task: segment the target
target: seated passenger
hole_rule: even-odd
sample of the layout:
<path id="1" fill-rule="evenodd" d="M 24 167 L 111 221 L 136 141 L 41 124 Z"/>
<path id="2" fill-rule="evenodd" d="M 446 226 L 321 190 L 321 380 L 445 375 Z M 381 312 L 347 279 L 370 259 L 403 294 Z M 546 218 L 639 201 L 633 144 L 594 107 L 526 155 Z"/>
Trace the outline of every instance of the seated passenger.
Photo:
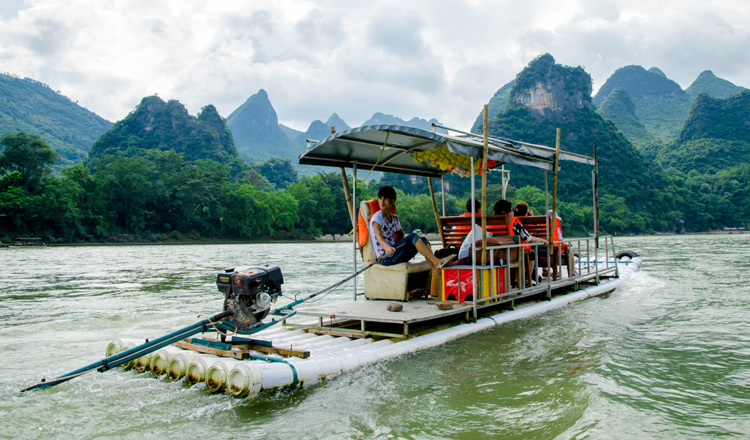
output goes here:
<path id="1" fill-rule="evenodd" d="M 380 211 L 373 214 L 370 220 L 370 238 L 377 257 L 382 265 L 389 266 L 408 261 L 418 253 L 424 256 L 434 274 L 439 276 L 439 268 L 448 264 L 456 257 L 452 255 L 440 260 L 432 254 L 429 242 L 425 237 L 421 237 L 414 233 L 404 236 L 398 217 L 391 213 L 391 207 L 395 204 L 397 195 L 394 189 L 388 185 L 380 188 L 377 194 Z"/>
<path id="2" fill-rule="evenodd" d="M 527 204 L 524 202 L 518 202 L 514 208 L 513 211 L 514 217 L 519 217 L 532 216 L 533 212 L 529 209 Z"/>
<path id="3" fill-rule="evenodd" d="M 558 213 L 555 213 L 555 221 L 551 223 L 554 230 L 552 235 L 554 248 L 559 248 L 561 257 L 562 256 L 566 255 L 567 245 L 559 242 L 563 239 L 562 229 L 560 224 L 561 218 Z M 542 260 L 546 265 L 548 252 L 547 247 L 542 247 L 539 252 L 540 260 L 540 265 L 542 265 Z M 542 271 L 542 276 L 547 277 L 547 270 L 545 266 Z M 548 210 L 547 215 L 548 218 L 552 218 L 552 210 Z M 554 249 L 553 254 L 554 256 Z"/>
<path id="4" fill-rule="evenodd" d="M 519 237 L 521 243 L 547 243 L 546 240 L 533 236 L 527 231 L 519 220 L 513 216 L 513 211 L 511 208 L 511 203 L 501 198 L 493 207 L 494 215 L 509 215 L 511 218 L 510 231 L 510 235 Z"/>
<path id="5" fill-rule="evenodd" d="M 474 200 L 474 209 L 476 218 L 481 216 L 481 204 L 478 200 Z M 465 206 L 467 211 L 460 216 L 471 216 L 472 204 L 472 199 L 468 199 Z M 456 226 L 455 229 L 470 229 L 470 226 Z"/>

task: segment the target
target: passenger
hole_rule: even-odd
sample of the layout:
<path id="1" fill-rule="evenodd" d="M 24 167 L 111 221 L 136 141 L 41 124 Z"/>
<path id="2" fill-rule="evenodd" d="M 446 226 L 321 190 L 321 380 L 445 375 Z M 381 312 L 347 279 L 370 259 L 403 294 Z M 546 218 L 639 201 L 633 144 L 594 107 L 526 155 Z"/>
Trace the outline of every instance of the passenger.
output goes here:
<path id="1" fill-rule="evenodd" d="M 523 225 L 517 218 L 513 216 L 513 211 L 511 208 L 511 203 L 501 198 L 493 207 L 494 215 L 509 215 L 511 218 L 509 235 L 514 236 L 518 236 L 521 243 L 547 243 L 546 240 L 533 236 L 527 231 Z"/>
<path id="2" fill-rule="evenodd" d="M 560 215 L 555 212 L 555 218 L 553 236 L 553 243 L 554 247 L 560 249 L 560 255 L 562 256 L 566 255 L 567 249 L 567 245 L 563 243 L 559 243 L 563 240 L 563 235 L 560 223 L 561 219 Z M 548 253 L 547 247 L 542 247 L 539 253 L 540 259 L 543 259 L 546 265 L 546 261 Z M 542 271 L 542 274 L 545 278 L 547 275 L 547 270 L 545 266 Z M 547 218 L 552 218 L 552 210 L 547 211 Z"/>
<path id="3" fill-rule="evenodd" d="M 418 253 L 424 256 L 435 275 L 439 275 L 439 268 L 445 266 L 455 259 L 454 254 L 441 260 L 434 256 L 431 251 L 429 242 L 425 237 L 421 237 L 415 233 L 404 236 L 398 217 L 391 213 L 391 207 L 395 205 L 397 195 L 394 189 L 388 185 L 380 188 L 377 194 L 380 211 L 373 214 L 370 220 L 370 239 L 374 248 L 377 258 L 381 258 L 380 263 L 385 266 L 389 266 L 408 261 Z"/>
<path id="4" fill-rule="evenodd" d="M 533 213 L 525 202 L 518 202 L 514 208 L 513 212 L 514 216 L 514 225 L 517 224 L 521 225 L 523 228 L 523 224 L 517 219 L 521 217 L 532 216 Z M 524 252 L 530 252 L 530 261 L 536 261 L 535 252 L 530 246 L 524 246 Z M 536 264 L 535 264 L 532 270 L 532 281 L 538 281 L 537 273 L 538 273 Z M 522 241 L 525 243 L 528 241 Z"/>
<path id="5" fill-rule="evenodd" d="M 528 216 L 534 214 L 529 214 L 530 211 L 527 204 L 524 202 L 518 202 L 514 208 L 514 217 L 523 217 Z"/>
<path id="6" fill-rule="evenodd" d="M 465 209 L 466 207 L 466 212 L 460 215 L 463 216 L 471 216 L 471 206 L 472 200 L 470 199 L 466 201 Z M 481 216 L 481 202 L 474 200 L 474 206 L 475 214 L 477 217 Z M 459 226 L 461 227 L 456 227 L 458 228 L 465 229 L 469 229 L 469 227 L 467 226 Z"/>
<path id="7" fill-rule="evenodd" d="M 482 229 L 480 225 L 481 219 L 477 218 L 476 223 L 472 231 L 465 237 L 458 254 L 458 259 L 453 266 L 470 265 L 472 262 L 471 247 L 473 242 L 477 252 L 481 252 L 481 239 Z M 509 245 L 515 243 L 509 237 L 495 236 L 488 232 L 487 235 L 487 247 L 493 247 L 503 245 Z M 487 251 L 487 264 L 489 264 L 489 260 L 491 256 L 495 258 L 495 265 L 504 265 L 504 257 L 500 251 L 491 252 Z M 510 256 L 511 260 L 515 258 L 517 251 L 512 249 Z M 479 265 L 481 262 L 481 253 L 477 253 L 477 262 Z"/>
<path id="8" fill-rule="evenodd" d="M 501 198 L 493 207 L 494 215 L 509 215 L 511 218 L 510 235 L 518 236 L 522 243 L 547 243 L 546 240 L 533 236 L 527 231 L 519 220 L 514 217 L 511 203 Z"/>

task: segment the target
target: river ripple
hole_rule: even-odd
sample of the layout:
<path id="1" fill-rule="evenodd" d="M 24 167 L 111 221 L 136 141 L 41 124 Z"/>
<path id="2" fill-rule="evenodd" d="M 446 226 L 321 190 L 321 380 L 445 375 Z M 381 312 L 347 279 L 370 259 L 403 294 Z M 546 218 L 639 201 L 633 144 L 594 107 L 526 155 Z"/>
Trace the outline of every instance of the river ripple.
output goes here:
<path id="1" fill-rule="evenodd" d="M 0 249 L 0 438 L 382 438 L 603 438 L 750 437 L 750 330 L 747 317 L 750 289 L 750 235 L 621 238 L 616 241 L 618 248 L 635 250 L 644 257 L 644 267 L 626 286 L 604 298 L 592 299 L 524 321 L 510 323 L 422 352 L 371 365 L 288 395 L 271 395 L 248 401 L 209 393 L 201 386 L 191 388 L 120 370 L 91 374 L 49 390 L 21 395 L 16 391 L 42 378 L 59 375 L 101 358 L 106 344 L 116 337 L 152 338 L 194 322 L 198 315 L 220 312 L 222 297 L 214 285 L 216 271 L 236 265 L 271 263 L 283 267 L 286 295 L 311 293 L 344 277 L 351 271 L 351 246 L 344 243 Z M 321 300 L 327 302 L 351 298 L 351 282 Z"/>

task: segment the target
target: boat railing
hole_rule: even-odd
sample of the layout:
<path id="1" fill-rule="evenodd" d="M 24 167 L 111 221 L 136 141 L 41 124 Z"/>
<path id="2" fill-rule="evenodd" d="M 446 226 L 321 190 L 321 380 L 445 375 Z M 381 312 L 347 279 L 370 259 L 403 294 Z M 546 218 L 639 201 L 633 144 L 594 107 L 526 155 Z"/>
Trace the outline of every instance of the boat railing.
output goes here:
<path id="1" fill-rule="evenodd" d="M 569 265 L 563 263 L 563 259 L 558 255 L 554 260 L 556 267 L 557 278 L 553 279 L 552 260 L 548 255 L 546 267 L 547 275 L 545 281 L 539 282 L 539 276 L 527 283 L 527 271 L 536 267 L 538 274 L 540 249 L 549 246 L 545 243 L 525 243 L 489 246 L 485 249 L 489 252 L 489 264 L 484 266 L 473 263 L 473 270 L 489 269 L 492 275 L 498 269 L 504 270 L 504 285 L 502 290 L 498 289 L 496 276 L 491 276 L 489 284 L 491 296 L 476 299 L 475 304 L 481 304 L 513 299 L 546 291 L 550 300 L 552 289 L 566 285 L 576 285 L 583 281 L 593 281 L 598 284 L 602 276 L 618 276 L 613 237 L 608 235 L 599 237 L 599 247 L 595 237 L 573 238 L 561 240 L 558 243 L 567 248 L 567 259 L 572 259 Z M 517 286 L 512 287 L 510 256 L 512 249 L 518 249 L 517 268 L 519 273 Z M 532 267 L 526 268 L 527 263 L 524 247 L 529 247 L 533 251 L 533 260 L 527 261 Z M 497 252 L 504 259 L 503 265 L 499 266 L 495 264 Z M 481 287 L 474 282 L 474 298 Z M 603 249 L 605 260 L 599 260 Z M 562 277 L 564 267 L 566 276 Z M 572 274 L 569 268 L 573 267 Z"/>

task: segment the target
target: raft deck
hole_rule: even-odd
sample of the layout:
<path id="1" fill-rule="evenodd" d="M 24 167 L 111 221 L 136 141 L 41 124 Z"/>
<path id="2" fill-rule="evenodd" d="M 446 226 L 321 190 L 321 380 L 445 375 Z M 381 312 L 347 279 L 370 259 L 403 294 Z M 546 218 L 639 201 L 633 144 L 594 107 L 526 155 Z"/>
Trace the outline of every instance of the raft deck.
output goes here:
<path id="1" fill-rule="evenodd" d="M 463 314 L 466 321 L 470 321 L 470 315 L 473 309 L 473 304 L 470 300 L 461 304 L 454 302 L 452 310 L 441 310 L 437 308 L 438 297 L 430 297 L 416 299 L 406 302 L 391 300 L 367 299 L 354 301 L 348 300 L 327 304 L 298 307 L 297 315 L 319 318 L 317 325 L 291 323 L 287 321 L 286 325 L 305 330 L 310 333 L 357 338 L 407 338 L 414 335 L 409 326 L 430 321 L 437 321 Z M 520 290 L 512 290 L 510 296 L 502 300 L 491 300 L 477 304 L 478 310 L 493 307 L 515 308 L 516 301 L 533 301 L 535 297 L 542 299 L 547 299 L 578 290 L 580 284 L 596 283 L 596 277 L 607 278 L 615 276 L 615 266 L 598 271 L 550 282 L 546 282 Z M 387 306 L 393 302 L 403 305 L 403 310 L 399 312 L 388 311 Z"/>

